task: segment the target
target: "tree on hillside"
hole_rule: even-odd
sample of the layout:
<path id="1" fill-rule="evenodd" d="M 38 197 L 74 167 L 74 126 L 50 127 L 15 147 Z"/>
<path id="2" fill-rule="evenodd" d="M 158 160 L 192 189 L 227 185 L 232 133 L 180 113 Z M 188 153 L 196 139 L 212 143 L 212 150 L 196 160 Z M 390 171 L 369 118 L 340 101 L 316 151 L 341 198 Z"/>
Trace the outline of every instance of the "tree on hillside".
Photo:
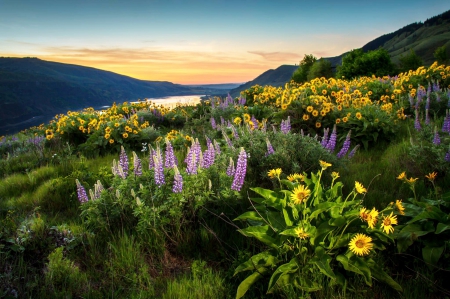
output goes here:
<path id="1" fill-rule="evenodd" d="M 413 49 L 410 49 L 409 53 L 401 56 L 399 59 L 399 68 L 401 72 L 406 72 L 410 70 L 416 70 L 418 67 L 423 66 L 423 61 L 421 57 L 417 55 Z"/>
<path id="2" fill-rule="evenodd" d="M 444 45 L 445 46 L 438 47 L 434 53 L 434 57 L 438 62 L 440 64 L 447 64 L 449 60 L 449 58 L 446 46 Z"/>
<path id="3" fill-rule="evenodd" d="M 326 77 L 324 78 L 329 78 L 333 76 L 331 61 L 321 58 L 315 62 L 314 63 L 311 67 L 308 74 L 307 75 L 307 80 L 311 80 L 317 78 Z"/>
<path id="4" fill-rule="evenodd" d="M 296 82 L 298 83 L 302 83 L 307 81 L 308 74 L 310 70 L 313 65 L 317 60 L 317 58 L 311 54 L 309 55 L 305 55 L 301 62 L 300 63 L 298 68 L 293 74 L 291 79 Z"/>
<path id="5" fill-rule="evenodd" d="M 343 78 L 349 79 L 362 76 L 370 76 L 374 75 L 379 77 L 387 75 L 393 75 L 397 73 L 396 66 L 392 62 L 388 51 L 383 48 L 380 48 L 376 50 L 365 52 L 361 49 L 356 49 L 351 51 L 343 57 L 341 66 L 338 65 L 337 78 Z"/>

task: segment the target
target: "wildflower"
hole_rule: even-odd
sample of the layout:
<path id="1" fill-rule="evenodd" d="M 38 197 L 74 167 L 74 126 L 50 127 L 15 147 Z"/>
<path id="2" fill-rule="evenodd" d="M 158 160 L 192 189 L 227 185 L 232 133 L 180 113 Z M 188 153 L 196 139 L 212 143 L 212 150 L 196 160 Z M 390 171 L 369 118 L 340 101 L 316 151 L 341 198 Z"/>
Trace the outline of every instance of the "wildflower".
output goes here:
<path id="1" fill-rule="evenodd" d="M 213 141 L 213 142 L 215 150 L 217 156 L 221 154 L 221 151 L 220 146 L 216 140 Z"/>
<path id="2" fill-rule="evenodd" d="M 331 175 L 332 179 L 334 180 L 340 177 L 338 172 L 332 172 Z"/>
<path id="3" fill-rule="evenodd" d="M 305 114 L 304 113 L 302 118 L 304 121 L 308 121 L 309 119 L 309 115 Z"/>
<path id="4" fill-rule="evenodd" d="M 329 128 L 324 128 L 324 133 L 321 144 L 322 146 L 322 147 L 326 148 L 328 140 L 328 138 Z"/>
<path id="5" fill-rule="evenodd" d="M 280 129 L 282 133 L 286 134 L 291 130 L 290 117 L 289 115 L 287 119 L 288 120 L 282 120 L 281 122 Z"/>
<path id="6" fill-rule="evenodd" d="M 319 112 L 317 110 L 313 110 L 312 113 L 313 116 L 316 117 L 318 116 Z"/>
<path id="7" fill-rule="evenodd" d="M 354 237 L 353 237 L 349 243 L 349 248 L 354 254 L 362 256 L 365 255 L 369 254 L 369 253 L 373 246 L 372 239 L 372 238 L 364 234 L 357 233 Z"/>
<path id="8" fill-rule="evenodd" d="M 294 188 L 293 192 L 291 195 L 291 199 L 294 203 L 295 204 L 300 204 L 308 199 L 311 193 L 311 192 L 308 188 L 303 185 L 297 186 L 299 187 Z"/>
<path id="9" fill-rule="evenodd" d="M 351 130 L 350 130 L 347 135 L 342 147 L 340 151 L 338 152 L 337 157 L 340 158 L 344 157 L 348 151 L 350 147 L 351 139 L 350 141 L 351 135 Z"/>
<path id="10" fill-rule="evenodd" d="M 415 112 L 415 119 L 414 126 L 417 131 L 420 131 L 421 129 L 420 121 L 419 120 L 419 116 L 418 109 L 416 109 Z"/>
<path id="11" fill-rule="evenodd" d="M 364 186 L 360 183 L 356 181 L 355 182 L 355 189 L 357 193 L 362 194 L 367 192 L 367 189 L 363 187 Z"/>
<path id="12" fill-rule="evenodd" d="M 440 145 L 441 142 L 439 134 L 436 129 L 433 140 L 433 142 L 434 145 Z"/>
<path id="13" fill-rule="evenodd" d="M 314 109 L 313 106 L 307 106 L 307 110 L 306 108 L 307 112 L 311 113 Z"/>
<path id="14" fill-rule="evenodd" d="M 330 163 L 324 162 L 326 161 L 319 160 L 320 165 L 322 169 L 323 170 L 325 170 L 329 167 L 333 165 Z"/>
<path id="15" fill-rule="evenodd" d="M 160 152 L 160 150 L 158 147 L 156 155 L 153 156 L 155 166 L 154 170 L 154 174 L 155 184 L 159 187 L 160 187 L 165 184 L 165 179 L 163 165 L 162 156 Z"/>
<path id="16" fill-rule="evenodd" d="M 320 128 L 321 127 L 321 123 L 320 122 L 316 122 L 315 125 L 316 128 Z"/>
<path id="17" fill-rule="evenodd" d="M 407 182 L 410 184 L 414 184 L 418 179 L 419 178 L 414 178 L 410 177 L 412 178 L 406 179 L 406 183 Z"/>
<path id="18" fill-rule="evenodd" d="M 393 215 L 392 211 L 391 214 L 388 216 L 384 216 L 383 220 L 381 223 L 381 227 L 385 232 L 387 234 L 392 233 L 394 230 L 395 229 L 391 226 L 397 224 L 398 224 L 396 215 L 393 216 Z"/>
<path id="19" fill-rule="evenodd" d="M 276 168 L 278 169 L 273 169 L 268 172 L 268 177 L 272 179 L 276 177 L 279 178 L 281 173 L 282 173 L 282 169 L 280 168 Z"/>
<path id="20" fill-rule="evenodd" d="M 397 179 L 402 180 L 406 179 L 406 174 L 404 170 L 403 172 L 398 175 Z"/>
<path id="21" fill-rule="evenodd" d="M 123 146 L 121 146 L 121 150 L 119 158 L 119 164 L 121 167 L 123 171 L 125 177 L 127 177 L 128 173 L 128 169 L 129 167 L 128 162 L 128 158 Z"/>
<path id="22" fill-rule="evenodd" d="M 212 128 L 215 130 L 217 129 L 217 127 L 216 122 L 214 118 L 211 118 L 210 120 Z"/>
<path id="23" fill-rule="evenodd" d="M 361 219 L 362 220 L 367 222 L 367 221 L 369 217 L 369 213 L 370 213 L 367 209 L 363 207 L 363 209 L 362 207 L 359 213 L 359 215 Z"/>
<path id="24" fill-rule="evenodd" d="M 360 145 L 358 145 L 360 144 L 356 145 L 348 155 L 348 158 L 351 159 L 355 154 L 359 148 Z"/>
<path id="25" fill-rule="evenodd" d="M 135 152 L 133 150 L 133 160 L 134 172 L 135 176 L 141 176 L 142 174 L 142 168 L 141 161 Z"/>
<path id="26" fill-rule="evenodd" d="M 424 176 L 430 181 L 434 181 L 437 175 L 437 172 L 431 172 L 433 173 L 428 173 L 430 174 Z"/>
<path id="27" fill-rule="evenodd" d="M 195 154 L 194 144 L 192 144 L 188 151 L 185 161 L 186 165 L 187 164 L 186 168 L 186 172 L 188 175 L 197 174 L 197 161 L 198 161 Z"/>
<path id="28" fill-rule="evenodd" d="M 397 209 L 400 211 L 398 212 L 402 215 L 405 215 L 404 211 L 405 209 L 402 204 L 402 200 L 396 200 L 395 204 Z"/>
<path id="29" fill-rule="evenodd" d="M 174 154 L 173 148 L 168 138 L 166 138 L 165 160 L 164 167 L 168 168 L 172 168 L 174 166 L 178 164 L 177 161 L 177 160 Z"/>
<path id="30" fill-rule="evenodd" d="M 174 178 L 174 182 L 172 190 L 175 193 L 180 193 L 182 192 L 183 184 L 183 179 L 176 165 L 173 166 L 175 173 Z"/>
<path id="31" fill-rule="evenodd" d="M 266 138 L 267 150 L 266 154 L 264 155 L 267 156 L 273 154 L 275 152 L 272 145 L 271 144 L 268 138 Z"/>
<path id="32" fill-rule="evenodd" d="M 230 161 L 226 171 L 226 174 L 229 176 L 234 176 L 235 170 L 234 162 L 232 158 L 230 156 Z"/>
<path id="33" fill-rule="evenodd" d="M 241 147 L 240 154 L 239 154 L 236 166 L 236 170 L 234 176 L 233 182 L 231 188 L 231 189 L 236 191 L 240 191 L 243 185 L 246 173 L 247 165 L 247 155 L 243 147 Z"/>
<path id="34" fill-rule="evenodd" d="M 379 212 L 374 208 L 369 212 L 367 219 L 368 224 L 369 228 L 374 228 L 377 222 L 378 218 L 378 216 Z"/>
<path id="35" fill-rule="evenodd" d="M 80 202 L 82 204 L 88 201 L 88 197 L 85 189 L 81 184 L 78 179 L 76 179 L 77 191 L 78 199 Z"/>
<path id="36" fill-rule="evenodd" d="M 297 181 L 297 182 L 305 180 L 304 179 L 304 175 L 296 173 L 292 174 L 290 174 L 287 178 L 290 182 Z"/>
<path id="37" fill-rule="evenodd" d="M 297 227 L 294 231 L 300 239 L 304 240 L 310 236 L 303 228 L 304 227 Z"/>
<path id="38" fill-rule="evenodd" d="M 333 130 L 327 143 L 326 148 L 329 152 L 333 152 L 335 148 L 337 137 L 336 129 L 336 125 L 334 125 Z"/>
<path id="39" fill-rule="evenodd" d="M 359 120 L 363 117 L 362 116 L 360 112 L 357 112 L 356 115 L 355 115 L 358 120 Z"/>

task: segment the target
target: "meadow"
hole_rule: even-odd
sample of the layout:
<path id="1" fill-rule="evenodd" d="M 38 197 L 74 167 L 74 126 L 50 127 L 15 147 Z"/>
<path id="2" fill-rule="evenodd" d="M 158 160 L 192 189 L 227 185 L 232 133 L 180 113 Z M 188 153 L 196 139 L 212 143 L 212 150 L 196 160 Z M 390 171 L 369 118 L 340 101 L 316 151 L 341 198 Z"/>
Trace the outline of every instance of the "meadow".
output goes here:
<path id="1" fill-rule="evenodd" d="M 253 86 L 242 93 L 241 97 L 211 98 L 194 105 L 180 104 L 170 108 L 145 100 L 134 103 L 117 103 L 102 111 L 91 109 L 58 115 L 50 122 L 0 139 L 0 298 L 401 298 L 449 298 L 450 292 L 448 285 L 450 262 L 450 66 L 435 64 L 391 77 L 361 77 L 353 80 L 317 78 L 302 84 L 290 82 L 283 87 Z"/>

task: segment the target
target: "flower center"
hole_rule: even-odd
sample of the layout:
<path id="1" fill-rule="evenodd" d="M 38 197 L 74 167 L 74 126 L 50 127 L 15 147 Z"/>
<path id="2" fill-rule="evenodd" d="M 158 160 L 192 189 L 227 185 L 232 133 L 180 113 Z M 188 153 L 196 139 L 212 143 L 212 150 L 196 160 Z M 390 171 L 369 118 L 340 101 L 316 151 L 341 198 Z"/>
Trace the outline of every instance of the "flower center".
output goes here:
<path id="1" fill-rule="evenodd" d="M 362 240 L 357 240 L 355 243 L 356 247 L 360 248 L 364 248 L 365 246 L 365 242 Z"/>

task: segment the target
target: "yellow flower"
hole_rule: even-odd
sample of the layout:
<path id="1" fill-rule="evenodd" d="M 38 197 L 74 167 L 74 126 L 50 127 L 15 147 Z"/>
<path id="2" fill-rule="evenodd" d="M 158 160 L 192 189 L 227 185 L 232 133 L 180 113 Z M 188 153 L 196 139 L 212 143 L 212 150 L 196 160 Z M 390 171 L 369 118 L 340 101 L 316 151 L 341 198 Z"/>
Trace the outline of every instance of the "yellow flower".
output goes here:
<path id="1" fill-rule="evenodd" d="M 291 182 L 296 181 L 303 181 L 304 179 L 304 175 L 296 173 L 290 175 L 286 178 Z"/>
<path id="2" fill-rule="evenodd" d="M 315 126 L 316 128 L 320 128 L 321 126 L 321 122 L 316 122 Z"/>
<path id="3" fill-rule="evenodd" d="M 411 177 L 411 178 L 405 180 L 410 184 L 414 184 L 418 179 L 419 178 L 414 178 Z"/>
<path id="4" fill-rule="evenodd" d="M 381 227 L 385 232 L 387 234 L 392 233 L 394 230 L 395 229 L 391 226 L 398 224 L 397 217 L 395 214 L 394 216 L 392 211 L 391 214 L 389 216 L 385 216 L 384 215 L 383 220 L 381 223 Z"/>
<path id="5" fill-rule="evenodd" d="M 123 138 L 126 138 L 124 139 L 128 138 L 128 133 L 124 133 L 122 134 Z"/>
<path id="6" fill-rule="evenodd" d="M 309 120 L 309 115 L 305 114 L 303 114 L 303 120 L 305 121 Z"/>
<path id="7" fill-rule="evenodd" d="M 317 110 L 313 110 L 312 115 L 315 117 L 317 117 L 319 113 Z"/>
<path id="8" fill-rule="evenodd" d="M 310 113 L 314 110 L 313 106 L 308 106 L 306 110 L 308 110 L 306 111 Z"/>
<path id="9" fill-rule="evenodd" d="M 368 226 L 373 229 L 376 224 L 378 219 L 377 218 L 379 213 L 374 207 L 369 213 L 367 218 Z"/>
<path id="10" fill-rule="evenodd" d="M 138 131 L 137 130 L 133 130 L 133 134 L 138 134 Z"/>
<path id="11" fill-rule="evenodd" d="M 283 104 L 281 107 L 282 110 L 286 110 L 287 108 L 287 104 Z"/>
<path id="12" fill-rule="evenodd" d="M 246 122 L 246 123 L 250 121 L 251 118 L 249 114 L 245 113 L 244 116 L 244 122 Z"/>
<path id="13" fill-rule="evenodd" d="M 132 130 L 130 126 L 129 128 L 128 124 L 126 127 L 125 125 L 125 131 L 127 132 L 131 132 Z"/>
<path id="14" fill-rule="evenodd" d="M 191 137 L 187 135 L 186 134 L 185 138 L 187 141 L 191 141 Z"/>
<path id="15" fill-rule="evenodd" d="M 115 127 L 119 127 L 121 125 L 119 123 L 115 123 L 114 125 Z"/>
<path id="16" fill-rule="evenodd" d="M 401 215 L 405 215 L 404 211 L 405 209 L 402 204 L 402 200 L 396 200 L 395 204 Z"/>
<path id="17" fill-rule="evenodd" d="M 348 117 L 343 117 L 342 120 L 345 124 L 348 120 Z"/>
<path id="18" fill-rule="evenodd" d="M 295 203 L 293 204 L 299 204 L 307 200 L 311 193 L 311 192 L 308 188 L 303 185 L 301 185 L 295 188 L 294 188 L 293 192 L 291 196 L 291 200 Z"/>
<path id="19" fill-rule="evenodd" d="M 332 172 L 331 175 L 332 179 L 334 180 L 340 177 L 338 172 Z"/>
<path id="20" fill-rule="evenodd" d="M 428 173 L 430 174 L 424 176 L 430 181 L 434 181 L 437 175 L 437 172 L 431 172 L 433 173 Z"/>
<path id="21" fill-rule="evenodd" d="M 268 176 L 271 178 L 275 178 L 275 177 L 279 178 L 280 174 L 282 173 L 282 169 L 280 168 L 276 168 L 278 169 L 273 169 L 268 172 Z"/>
<path id="22" fill-rule="evenodd" d="M 324 162 L 326 161 L 319 160 L 320 165 L 322 169 L 323 170 L 325 170 L 329 167 L 333 165 L 330 163 Z"/>
<path id="23" fill-rule="evenodd" d="M 305 231 L 302 227 L 298 227 L 294 230 L 295 232 L 298 236 L 299 238 L 304 240 L 309 237 L 309 234 L 306 232 Z"/>
<path id="24" fill-rule="evenodd" d="M 364 234 L 357 233 L 354 237 L 353 237 L 349 243 L 349 248 L 354 254 L 362 256 L 365 255 L 369 254 L 369 253 L 373 246 L 372 239 L 372 238 Z"/>
<path id="25" fill-rule="evenodd" d="M 322 95 L 326 95 L 327 94 L 327 90 L 323 89 L 325 90 L 322 90 Z"/>
<path id="26" fill-rule="evenodd" d="M 341 121 L 341 119 L 337 118 L 335 122 L 337 124 L 339 124 Z"/>
<path id="27" fill-rule="evenodd" d="M 406 179 L 406 175 L 405 171 L 403 172 L 402 173 L 398 175 L 397 179 L 401 180 Z"/>
<path id="28" fill-rule="evenodd" d="M 109 142 L 111 144 L 115 143 L 114 142 L 114 139 L 110 139 Z"/>
<path id="29" fill-rule="evenodd" d="M 360 183 L 356 181 L 355 182 L 355 188 L 357 193 L 362 194 L 367 192 L 367 189 L 363 187 L 364 186 Z"/>
<path id="30" fill-rule="evenodd" d="M 362 116 L 360 112 L 358 112 L 356 113 L 356 117 L 359 121 L 362 117 Z"/>
<path id="31" fill-rule="evenodd" d="M 367 222 L 369 217 L 369 213 L 371 213 L 365 208 L 361 208 L 360 212 L 359 213 L 360 217 L 362 220 Z"/>
<path id="32" fill-rule="evenodd" d="M 110 137 L 110 133 L 109 135 L 108 133 L 104 135 L 105 140 L 106 139 L 109 139 Z"/>
<path id="33" fill-rule="evenodd" d="M 239 117 L 236 117 L 233 121 L 236 125 L 240 125 L 242 121 L 243 120 Z"/>

